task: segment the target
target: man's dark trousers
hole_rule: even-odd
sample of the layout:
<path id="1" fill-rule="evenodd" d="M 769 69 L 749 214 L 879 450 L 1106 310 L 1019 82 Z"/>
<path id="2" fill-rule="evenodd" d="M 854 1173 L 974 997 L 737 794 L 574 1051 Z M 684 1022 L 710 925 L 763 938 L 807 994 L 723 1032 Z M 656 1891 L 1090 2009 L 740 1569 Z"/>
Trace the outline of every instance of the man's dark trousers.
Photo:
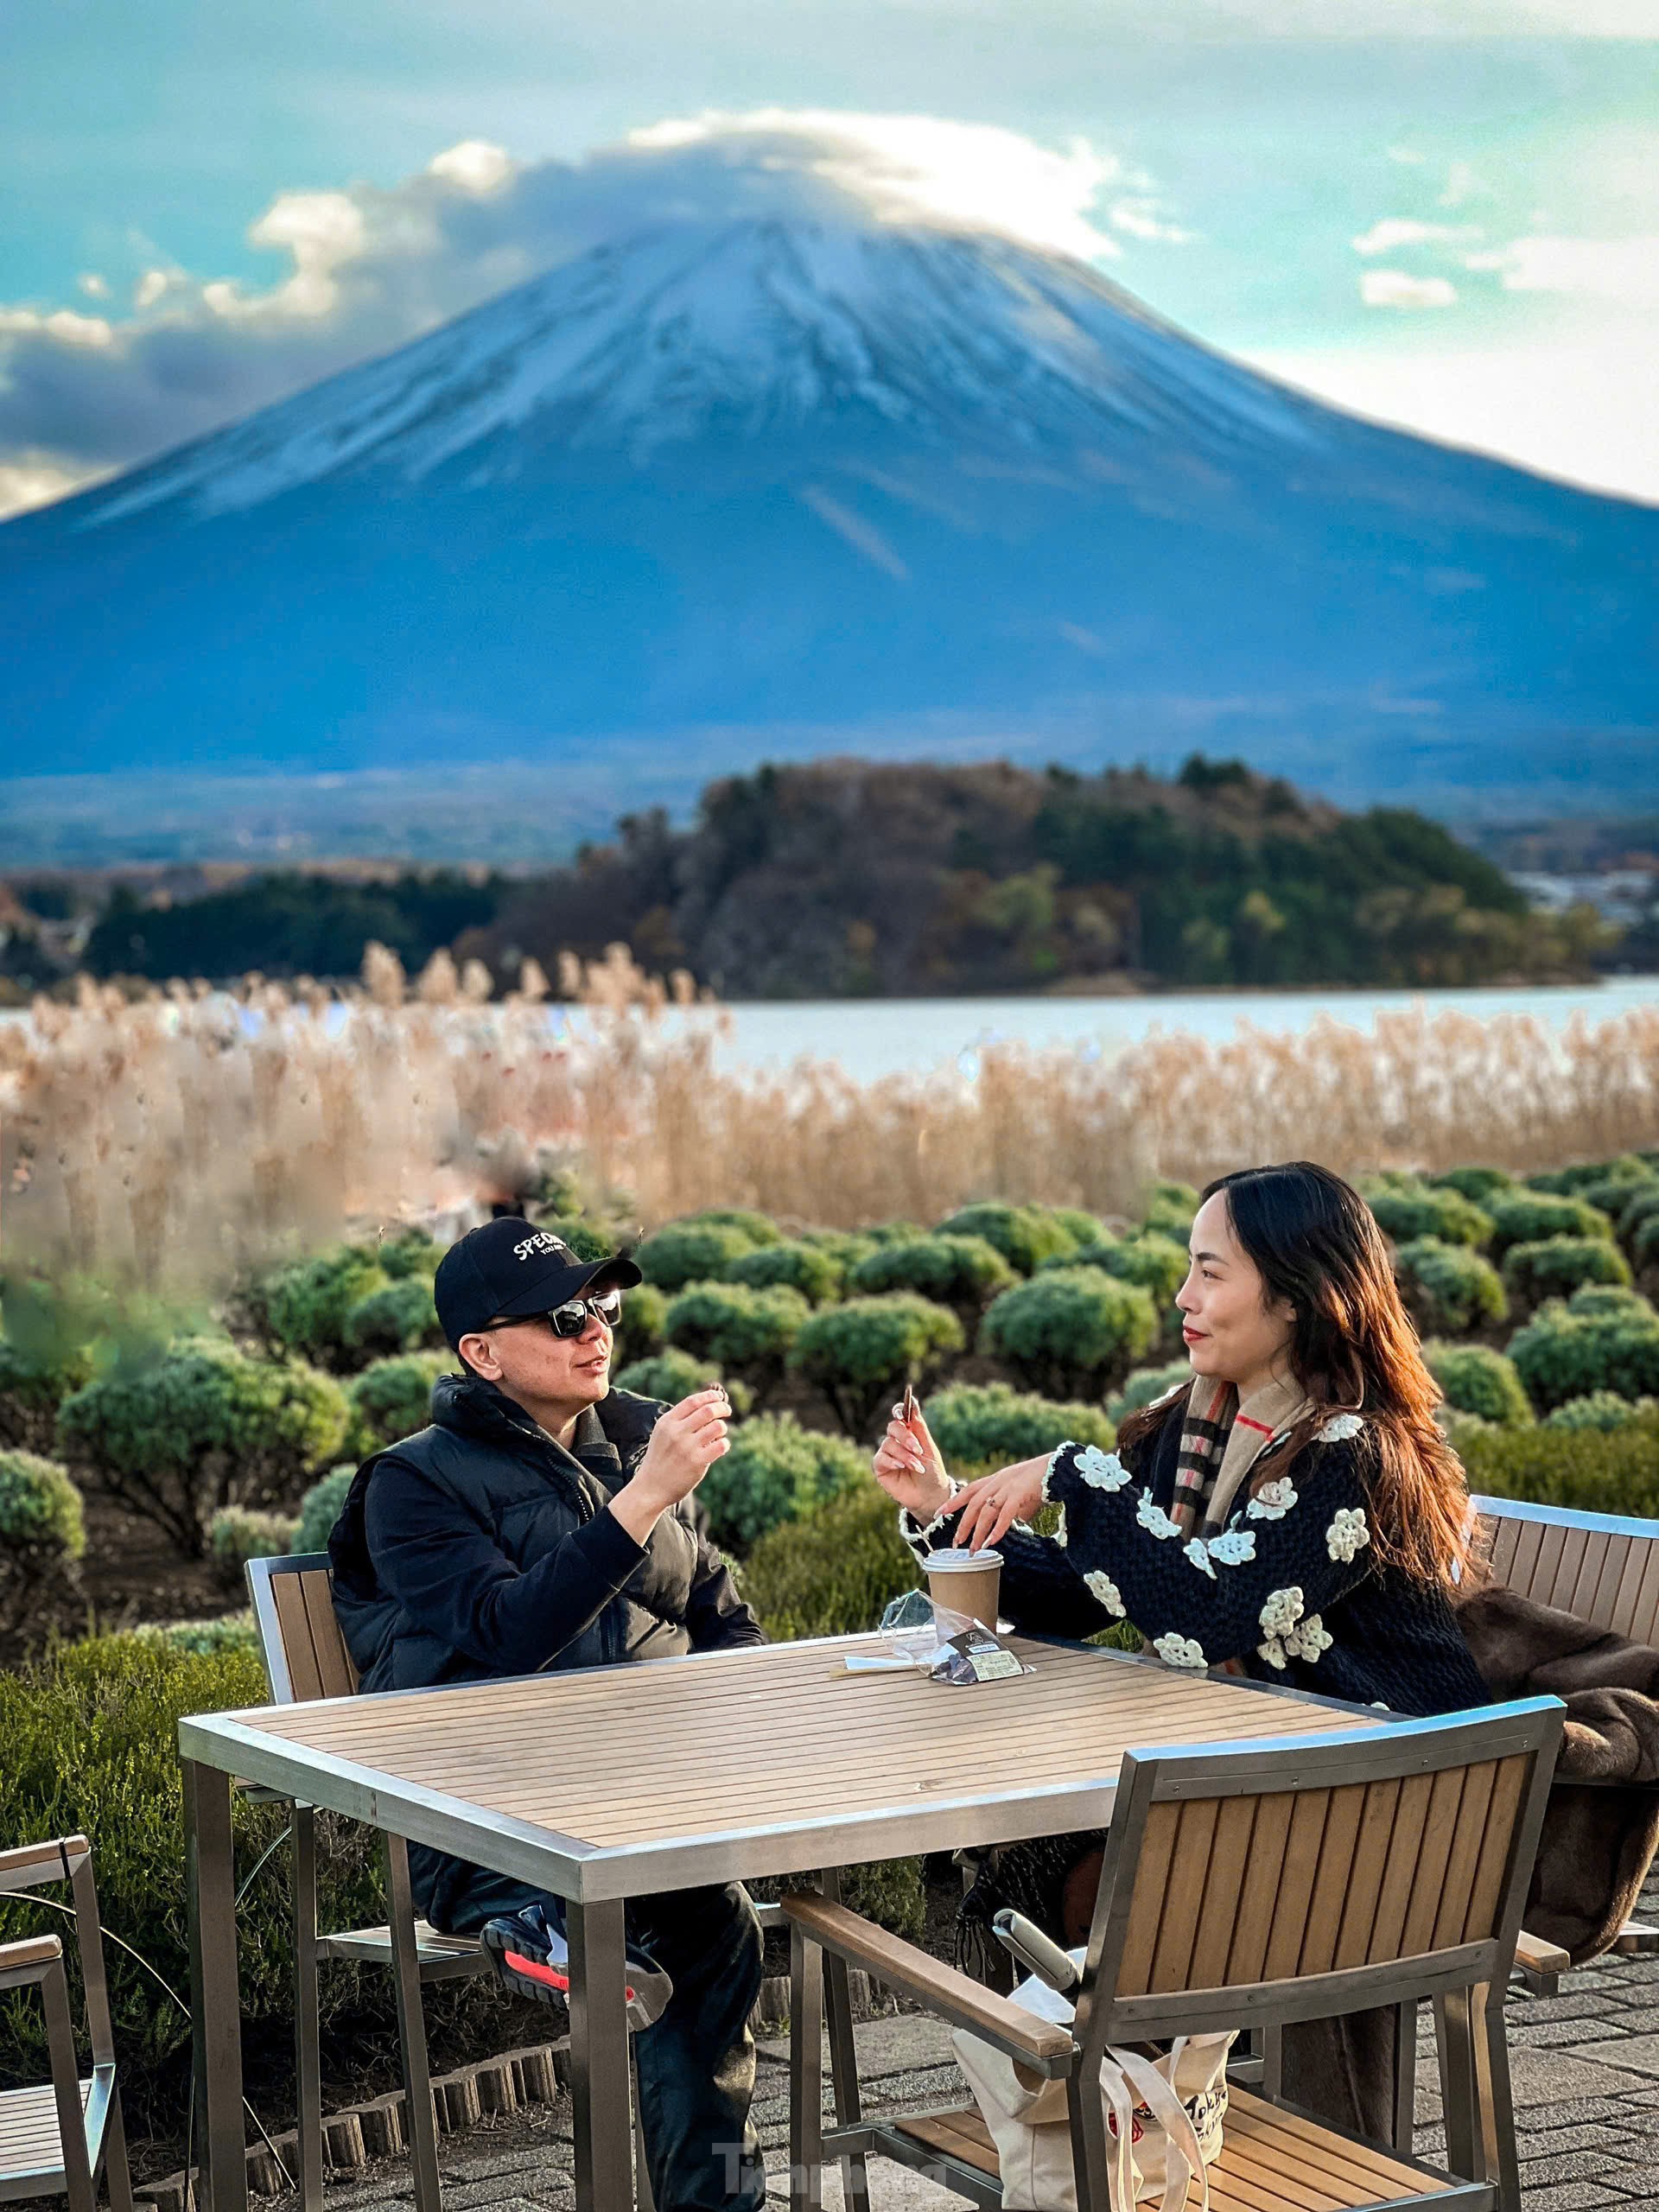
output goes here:
<path id="1" fill-rule="evenodd" d="M 668 1974 L 674 1986 L 671 2000 L 658 2021 L 634 2036 L 644 2143 L 653 2197 L 659 2212 L 762 2212 L 766 2191 L 759 2145 L 749 2116 L 755 2075 L 755 2050 L 747 2023 L 762 1981 L 762 1937 L 752 1904 L 741 1885 L 683 1890 L 628 1902 L 626 1912 L 626 1937 Z M 545 1894 L 509 1878 L 480 1872 L 449 1916 L 451 1934 L 473 1934 L 488 1919 L 538 1903 L 553 1906 L 562 1923 L 563 1907 Z"/>

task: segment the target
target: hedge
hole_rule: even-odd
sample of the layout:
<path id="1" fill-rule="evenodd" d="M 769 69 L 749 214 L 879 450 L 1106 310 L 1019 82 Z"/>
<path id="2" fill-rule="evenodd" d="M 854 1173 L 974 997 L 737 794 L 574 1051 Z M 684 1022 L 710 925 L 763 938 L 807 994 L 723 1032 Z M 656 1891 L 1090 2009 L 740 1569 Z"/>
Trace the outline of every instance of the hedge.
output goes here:
<path id="1" fill-rule="evenodd" d="M 1659 1427 L 1637 1423 L 1611 1432 L 1591 1428 L 1488 1429 L 1463 1439 L 1461 1452 L 1471 1491 L 1531 1501 L 1576 1510 L 1637 1517 L 1659 1516 Z"/>
<path id="2" fill-rule="evenodd" d="M 209 1551 L 216 1567 L 231 1580 L 240 1585 L 244 1567 L 249 1559 L 287 1554 L 299 1548 L 296 1541 L 300 1522 L 296 1516 L 231 1506 L 215 1514 L 209 1526 Z"/>
<path id="3" fill-rule="evenodd" d="M 1143 1202 L 1141 1224 L 1145 1230 L 1173 1236 L 1177 1241 L 1185 1243 L 1202 1200 L 1197 1189 L 1190 1185 L 1162 1179 L 1152 1185 Z"/>
<path id="4" fill-rule="evenodd" d="M 1501 1194 L 1511 1192 L 1517 1187 L 1514 1177 L 1504 1170 L 1491 1166 L 1473 1166 L 1450 1169 L 1423 1179 L 1431 1187 L 1452 1189 L 1482 1210 L 1488 1210 L 1491 1200 Z"/>
<path id="5" fill-rule="evenodd" d="M 1420 1326 L 1433 1332 L 1465 1333 L 1507 1318 L 1510 1305 L 1503 1280 L 1488 1261 L 1467 1247 L 1446 1243 L 1434 1237 L 1420 1237 L 1401 1246 L 1395 1254 L 1395 1268 L 1402 1296 Z"/>
<path id="6" fill-rule="evenodd" d="M 1547 1415 L 1544 1426 L 1554 1429 L 1611 1431 L 1637 1424 L 1659 1422 L 1659 1398 L 1649 1397 L 1632 1402 L 1605 1389 L 1566 1402 Z"/>
<path id="7" fill-rule="evenodd" d="M 1601 1238 L 1559 1235 L 1539 1241 L 1512 1245 L 1503 1257 L 1503 1281 L 1514 1294 L 1530 1305 L 1551 1296 L 1565 1296 L 1592 1284 L 1627 1286 L 1632 1281 L 1630 1267 L 1616 1244 Z"/>
<path id="8" fill-rule="evenodd" d="M 734 1208 L 712 1208 L 683 1217 L 684 1225 L 699 1227 L 709 1226 L 734 1230 L 743 1235 L 753 1246 L 766 1246 L 783 1241 L 783 1232 L 770 1217 L 756 1211 Z"/>
<path id="9" fill-rule="evenodd" d="M 761 1288 L 780 1286 L 794 1290 L 811 1304 L 820 1306 L 839 1296 L 843 1282 L 843 1268 L 830 1252 L 801 1241 L 785 1241 L 755 1249 L 730 1262 L 725 1272 L 726 1281 Z"/>
<path id="10" fill-rule="evenodd" d="M 1045 1207 L 985 1201 L 962 1208 L 938 1225 L 938 1234 L 979 1237 L 994 1247 L 1019 1274 L 1029 1275 L 1046 1259 L 1074 1254 L 1078 1240 L 1059 1218 Z"/>
<path id="11" fill-rule="evenodd" d="M 338 1456 L 350 1421 L 347 1402 L 337 1382 L 301 1362 L 253 1360 L 222 1339 L 187 1342 L 143 1366 L 95 1381 L 65 1401 L 58 1429 L 65 1459 L 92 1470 L 110 1491 L 160 1527 L 191 1557 L 203 1554 L 211 1516 L 227 1504 L 279 1505 L 296 1497 L 306 1477 Z"/>
<path id="12" fill-rule="evenodd" d="M 982 1236 L 944 1232 L 880 1245 L 852 1270 L 849 1286 L 861 1294 L 906 1290 L 952 1306 L 978 1308 L 1016 1280 L 1015 1270 L 1001 1251 Z"/>
<path id="13" fill-rule="evenodd" d="M 1058 1444 L 1071 1440 L 1109 1449 L 1116 1441 L 1116 1427 L 1097 1406 L 1079 1402 L 1062 1402 L 1015 1390 L 1005 1382 L 984 1385 L 955 1384 L 936 1393 L 924 1408 L 927 1426 L 946 1461 L 1003 1465 L 1052 1451 Z"/>
<path id="14" fill-rule="evenodd" d="M 430 1281 L 422 1276 L 411 1275 L 388 1282 L 355 1302 L 346 1312 L 343 1325 L 343 1341 L 351 1350 L 372 1357 L 395 1355 L 442 1343 Z"/>
<path id="15" fill-rule="evenodd" d="M 1367 1179 L 1360 1188 L 1380 1227 L 1397 1244 L 1433 1237 L 1444 1243 L 1478 1249 L 1491 1238 L 1493 1225 L 1491 1217 L 1455 1190 L 1431 1185 L 1412 1177 L 1391 1176 Z"/>
<path id="16" fill-rule="evenodd" d="M 53 1460 L 25 1450 L 0 1448 L 0 1667 L 18 1665 L 50 1637 L 85 1627 L 86 1609 L 79 1569 L 86 1542 L 81 1496 L 65 1468 Z M 6 1761 L 0 1747 L 0 1768 Z"/>
<path id="17" fill-rule="evenodd" d="M 347 1464 L 332 1469 L 303 1493 L 291 1546 L 294 1554 L 315 1554 L 328 1549 L 328 1540 L 358 1469 Z"/>
<path id="18" fill-rule="evenodd" d="M 0 1449 L 18 1448 L 41 1454 L 49 1452 L 54 1437 L 59 1408 L 64 1399 L 91 1379 L 91 1363 L 83 1354 L 61 1363 L 31 1357 L 10 1339 L 0 1339 Z"/>
<path id="19" fill-rule="evenodd" d="M 1449 1344 L 1432 1341 L 1423 1346 L 1424 1359 L 1443 1394 L 1446 1405 L 1456 1412 L 1475 1415 L 1497 1426 L 1529 1426 L 1535 1416 L 1519 1372 L 1510 1359 L 1484 1345 Z"/>
<path id="20" fill-rule="evenodd" d="M 753 1394 L 741 1382 L 725 1380 L 717 1363 L 671 1347 L 651 1357 L 631 1363 L 613 1376 L 615 1388 L 671 1406 L 718 1382 L 725 1389 L 735 1414 L 747 1414 L 753 1403 Z"/>
<path id="21" fill-rule="evenodd" d="M 666 1293 L 675 1293 L 692 1283 L 720 1280 L 730 1263 L 758 1248 L 759 1241 L 729 1223 L 704 1220 L 674 1223 L 665 1226 L 641 1243 L 634 1256 L 648 1283 Z"/>
<path id="22" fill-rule="evenodd" d="M 980 1350 L 1009 1365 L 1024 1382 L 1055 1397 L 1097 1394 L 1113 1370 L 1129 1363 L 1147 1351 L 1157 1332 L 1157 1317 L 1149 1293 L 1095 1268 L 1073 1267 L 1046 1271 L 1002 1294 L 989 1307 L 981 1328 Z"/>
<path id="23" fill-rule="evenodd" d="M 764 1415 L 739 1423 L 731 1432 L 728 1451 L 710 1466 L 695 1494 L 708 1515 L 711 1535 L 721 1546 L 741 1552 L 781 1524 L 808 1514 L 849 1485 L 872 1482 L 868 1457 L 853 1445 L 836 1437 L 801 1427 L 789 1414 Z"/>
<path id="24" fill-rule="evenodd" d="M 919 1570 L 898 1532 L 898 1508 L 871 1477 L 834 1497 L 808 1518 L 783 1525 L 758 1541 L 744 1567 L 744 1592 L 769 1636 L 779 1641 L 873 1629 L 890 1599 L 919 1583 Z"/>
<path id="25" fill-rule="evenodd" d="M 1193 1370 L 1185 1357 L 1164 1365 L 1135 1370 L 1128 1376 L 1121 1389 L 1108 1399 L 1105 1409 L 1113 1424 L 1120 1427 L 1129 1414 L 1149 1405 L 1192 1379 Z"/>
<path id="26" fill-rule="evenodd" d="M 375 1248 L 374 1256 L 384 1273 L 394 1281 L 419 1277 L 430 1281 L 446 1249 L 423 1230 L 408 1228 L 383 1241 Z"/>
<path id="27" fill-rule="evenodd" d="M 671 1344 L 715 1363 L 722 1371 L 739 1376 L 762 1395 L 781 1378 L 786 1357 L 811 1311 L 799 1293 L 781 1285 L 759 1289 L 743 1284 L 703 1281 L 683 1289 L 670 1304 L 665 1329 Z"/>
<path id="28" fill-rule="evenodd" d="M 822 1390 L 847 1433 L 856 1440 L 870 1434 L 880 1408 L 908 1382 L 918 1385 L 943 1357 L 963 1351 L 965 1340 L 961 1323 L 950 1310 L 910 1293 L 856 1298 L 813 1315 L 801 1326 L 790 1356 L 790 1368 Z"/>
<path id="29" fill-rule="evenodd" d="M 413 1352 L 373 1363 L 352 1381 L 346 1393 L 353 1420 L 348 1442 L 361 1458 L 419 1431 L 429 1423 L 431 1392 L 440 1376 L 458 1370 L 460 1362 L 447 1352 Z"/>
<path id="30" fill-rule="evenodd" d="M 1508 1351 L 1535 1407 L 1545 1410 L 1604 1389 L 1630 1398 L 1659 1394 L 1659 1313 L 1629 1292 L 1609 1287 L 1581 1290 L 1567 1304 L 1551 1300 L 1510 1341 Z"/>
<path id="31" fill-rule="evenodd" d="M 1494 1201 L 1491 1211 L 1494 1251 L 1500 1255 L 1512 1246 L 1541 1242 L 1557 1236 L 1612 1237 L 1612 1226 L 1606 1215 L 1573 1198 L 1538 1192 L 1523 1192 Z"/>
<path id="32" fill-rule="evenodd" d="M 1143 1231 L 1126 1239 L 1098 1243 L 1077 1253 L 1075 1265 L 1096 1267 L 1126 1281 L 1140 1285 L 1149 1293 L 1163 1322 L 1190 1268 L 1190 1258 L 1186 1245 L 1157 1231 Z M 1048 1269 L 1065 1262 L 1047 1262 Z"/>
<path id="33" fill-rule="evenodd" d="M 613 1334 L 613 1356 L 620 1363 L 642 1359 L 663 1346 L 669 1300 L 664 1291 L 653 1284 L 643 1283 L 624 1291 L 620 1324 Z"/>
<path id="34" fill-rule="evenodd" d="M 342 1245 L 315 1257 L 283 1269 L 254 1283 L 249 1295 L 250 1306 L 270 1342 L 308 1360 L 334 1361 L 346 1346 L 346 1321 L 352 1308 L 391 1281 L 371 1251 L 359 1246 Z"/>
<path id="35" fill-rule="evenodd" d="M 1525 1179 L 1528 1189 L 1552 1195 L 1582 1197 L 1591 1186 L 1607 1184 L 1628 1185 L 1646 1181 L 1655 1172 L 1650 1164 L 1637 1154 L 1626 1154 L 1607 1160 L 1574 1163 L 1560 1169 L 1533 1173 Z"/>

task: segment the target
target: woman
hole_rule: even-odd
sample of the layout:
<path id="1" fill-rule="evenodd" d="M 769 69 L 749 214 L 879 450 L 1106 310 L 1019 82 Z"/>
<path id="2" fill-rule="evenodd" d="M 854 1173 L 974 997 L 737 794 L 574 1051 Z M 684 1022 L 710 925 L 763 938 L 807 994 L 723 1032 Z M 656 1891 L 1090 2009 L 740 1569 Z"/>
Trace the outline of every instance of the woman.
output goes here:
<path id="1" fill-rule="evenodd" d="M 1177 1299 L 1193 1379 L 1124 1422 L 1115 1452 L 1071 1443 L 961 1487 L 950 1481 L 923 1422 L 893 1421 L 874 1461 L 877 1478 L 899 1506 L 902 1531 L 918 1554 L 944 1545 L 1003 1551 L 1002 1608 L 1019 1627 L 1079 1638 L 1127 1618 L 1167 1665 L 1198 1671 L 1217 1668 L 1413 1716 L 1444 1713 L 1488 1701 L 1452 1611 L 1453 1596 L 1469 1569 L 1466 1489 L 1459 1464 L 1433 1421 L 1438 1394 L 1396 1292 L 1387 1249 L 1370 1209 L 1347 1183 L 1319 1166 L 1300 1162 L 1230 1174 L 1211 1185 L 1192 1229 L 1190 1270 Z M 1038 1537 L 1026 1525 L 1044 1503 L 1059 1509 L 1056 1533 Z"/>

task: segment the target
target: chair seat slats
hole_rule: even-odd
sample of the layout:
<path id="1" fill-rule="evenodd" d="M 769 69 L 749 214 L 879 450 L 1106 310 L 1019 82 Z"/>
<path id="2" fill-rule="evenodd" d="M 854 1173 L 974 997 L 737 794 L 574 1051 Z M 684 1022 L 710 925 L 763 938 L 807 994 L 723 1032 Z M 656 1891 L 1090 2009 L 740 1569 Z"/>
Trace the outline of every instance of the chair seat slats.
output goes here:
<path id="1" fill-rule="evenodd" d="M 54 2177 L 60 2189 L 63 2161 L 54 2093 L 50 2083 L 0 2093 L 0 2185 L 23 2176 L 42 2177 L 42 2193 L 49 2192 Z M 79 2083 L 83 2114 L 87 2110 L 94 2084 L 92 2079 L 84 2077 Z"/>

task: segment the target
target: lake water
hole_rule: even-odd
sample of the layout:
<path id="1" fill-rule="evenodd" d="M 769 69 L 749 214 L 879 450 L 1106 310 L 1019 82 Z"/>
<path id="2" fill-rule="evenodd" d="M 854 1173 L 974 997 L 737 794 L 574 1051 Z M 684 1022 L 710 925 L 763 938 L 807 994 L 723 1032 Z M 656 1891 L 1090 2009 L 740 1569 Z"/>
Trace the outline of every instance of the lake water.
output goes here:
<path id="1" fill-rule="evenodd" d="M 1035 1046 L 1056 1045 L 1111 1053 L 1156 1033 L 1184 1032 L 1217 1043 L 1230 1039 L 1242 1023 L 1279 1033 L 1303 1031 L 1322 1015 L 1366 1030 L 1379 1010 L 1421 1007 L 1430 1013 L 1457 1012 L 1484 1019 L 1510 1013 L 1532 1015 L 1551 1027 L 1562 1027 L 1576 1014 L 1599 1020 L 1641 1006 L 1659 1006 L 1659 976 L 1556 988 L 1488 988 L 1421 993 L 1373 990 L 1148 995 L 1141 996 L 964 998 L 746 1003 L 727 1007 L 731 1029 L 722 1055 L 733 1065 L 782 1066 L 803 1056 L 835 1060 L 861 1082 L 896 1072 L 931 1071 L 991 1041 L 1017 1041 Z M 708 1018 L 692 1014 L 667 1019 L 694 1020 Z"/>

